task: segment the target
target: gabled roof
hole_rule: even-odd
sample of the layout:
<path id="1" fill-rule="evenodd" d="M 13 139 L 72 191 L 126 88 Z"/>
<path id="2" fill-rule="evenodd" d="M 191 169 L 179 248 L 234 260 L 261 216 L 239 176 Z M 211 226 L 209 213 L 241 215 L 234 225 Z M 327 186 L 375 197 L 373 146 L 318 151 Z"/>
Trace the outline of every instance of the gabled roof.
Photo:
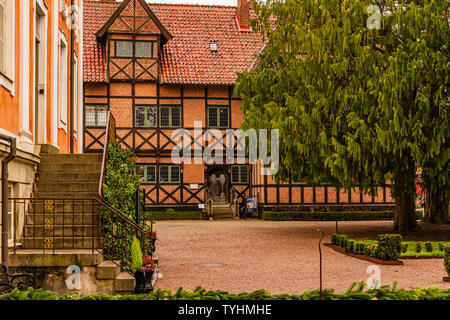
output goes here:
<path id="1" fill-rule="evenodd" d="M 118 7 L 114 13 L 100 29 L 96 34 L 97 38 L 102 38 L 114 22 L 128 5 L 131 0 L 124 0 Z M 166 41 L 172 38 L 172 36 L 161 23 L 149 7 L 145 0 L 137 0 L 142 6 L 152 20 L 156 25 L 160 31 L 162 35 Z"/>
<path id="2" fill-rule="evenodd" d="M 147 4 L 151 10 L 160 22 L 173 37 L 163 47 L 161 58 L 161 83 L 184 84 L 199 84 L 234 85 L 237 77 L 236 73 L 246 71 L 250 68 L 255 59 L 256 54 L 260 51 L 264 43 L 261 35 L 249 32 L 239 31 L 236 21 L 236 7 L 201 5 Z M 96 32 L 105 25 L 122 3 L 111 0 L 84 0 L 84 82 L 106 82 L 105 58 L 101 46 L 96 37 Z M 212 52 L 210 48 L 210 42 L 217 42 L 218 52 Z"/>

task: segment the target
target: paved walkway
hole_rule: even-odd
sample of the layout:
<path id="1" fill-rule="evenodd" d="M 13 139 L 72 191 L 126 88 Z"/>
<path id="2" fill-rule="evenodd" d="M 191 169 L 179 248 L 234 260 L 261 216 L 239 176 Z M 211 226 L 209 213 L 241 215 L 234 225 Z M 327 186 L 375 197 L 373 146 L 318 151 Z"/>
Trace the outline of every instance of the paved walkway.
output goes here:
<path id="1" fill-rule="evenodd" d="M 207 289 L 215 290 L 219 289 L 235 292 L 253 291 L 263 288 L 273 293 L 297 293 L 307 290 L 313 290 L 319 288 L 319 263 L 318 242 L 320 235 L 315 229 L 320 228 L 327 234 L 323 242 L 330 242 L 330 236 L 335 230 L 335 222 L 274 222 L 255 220 L 235 221 L 160 221 L 155 224 L 158 236 L 157 247 L 157 254 L 160 260 L 160 270 L 164 277 L 158 281 L 157 288 L 176 290 L 180 285 L 185 289 L 192 289 L 199 285 Z M 450 283 L 441 282 L 445 272 L 442 259 L 430 259 L 428 260 L 404 260 L 404 266 L 381 266 L 381 285 L 392 284 L 396 279 L 399 283 L 399 287 L 410 288 L 437 285 L 442 288 L 450 288 Z M 345 291 L 352 282 L 366 280 L 370 276 L 365 272 L 371 263 L 340 254 L 324 246 L 323 251 L 324 288 L 334 288 L 336 293 Z M 372 222 L 339 222 L 339 232 L 361 238 L 374 238 L 376 234 L 388 232 L 392 224 L 391 220 Z M 450 239 L 450 226 L 448 225 L 430 233 L 439 240 Z"/>

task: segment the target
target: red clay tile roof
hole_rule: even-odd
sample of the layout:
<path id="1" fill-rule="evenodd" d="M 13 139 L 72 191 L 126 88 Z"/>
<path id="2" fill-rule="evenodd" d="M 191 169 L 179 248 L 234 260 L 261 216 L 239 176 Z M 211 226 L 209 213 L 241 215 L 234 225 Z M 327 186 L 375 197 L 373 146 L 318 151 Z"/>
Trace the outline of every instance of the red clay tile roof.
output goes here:
<path id="1" fill-rule="evenodd" d="M 262 37 L 258 34 L 246 32 L 239 32 L 235 16 L 236 7 L 196 5 L 148 4 L 152 10 L 164 26 L 174 37 L 163 46 L 161 65 L 161 83 L 184 84 L 212 84 L 233 85 L 236 80 L 236 72 L 247 71 L 255 60 L 255 56 L 263 46 Z M 120 4 L 120 2 L 109 0 L 94 1 L 90 0 L 84 0 L 84 82 L 106 82 L 105 59 L 100 45 L 96 39 L 95 34 L 106 22 Z M 211 52 L 210 47 L 211 40 L 217 42 L 218 52 Z"/>

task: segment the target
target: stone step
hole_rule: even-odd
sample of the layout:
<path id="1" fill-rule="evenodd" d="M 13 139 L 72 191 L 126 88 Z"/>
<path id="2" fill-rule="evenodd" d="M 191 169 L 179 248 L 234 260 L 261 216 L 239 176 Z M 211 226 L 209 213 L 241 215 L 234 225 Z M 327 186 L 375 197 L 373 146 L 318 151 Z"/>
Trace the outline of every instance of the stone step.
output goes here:
<path id="1" fill-rule="evenodd" d="M 44 192 L 94 192 L 98 191 L 99 186 L 98 182 L 81 182 L 83 183 L 75 182 L 60 182 L 56 183 L 52 182 L 39 182 L 35 184 L 35 191 Z"/>
<path id="2" fill-rule="evenodd" d="M 37 192 L 33 192 L 33 197 L 36 198 L 48 199 L 63 198 L 98 198 L 98 192 L 45 192 L 35 191 Z"/>
<path id="3" fill-rule="evenodd" d="M 38 168 L 38 172 L 71 172 L 78 173 L 99 172 L 100 174 L 101 168 L 101 163 L 96 162 L 94 163 L 77 162 L 69 163 L 54 163 L 48 162 L 50 163 L 43 163 L 39 164 Z"/>
<path id="4" fill-rule="evenodd" d="M 78 200 L 74 199 L 60 200 L 45 199 L 41 200 L 33 200 L 32 202 L 28 202 L 28 213 L 32 215 L 35 214 L 46 214 L 44 215 L 59 214 L 96 214 L 100 212 L 101 207 L 96 199 L 86 200 Z"/>
<path id="5" fill-rule="evenodd" d="M 45 240 L 46 245 L 45 248 L 50 250 L 54 248 L 57 249 L 90 249 L 93 245 L 95 249 L 96 248 L 101 248 L 101 241 L 99 238 L 95 237 L 46 237 Z M 30 238 L 25 237 L 22 241 L 23 249 L 44 249 L 44 238 L 40 237 Z"/>
<path id="6" fill-rule="evenodd" d="M 42 154 L 41 157 L 41 163 L 67 163 L 82 162 L 86 163 L 87 162 L 91 163 L 96 162 L 101 163 L 102 161 L 102 153 L 91 153 L 89 154 Z"/>
<path id="7" fill-rule="evenodd" d="M 119 274 L 114 281 L 114 289 L 115 293 L 120 294 L 129 294 L 134 292 L 135 284 L 135 277 L 130 274 L 126 272 L 120 272 Z"/>
<path id="8" fill-rule="evenodd" d="M 99 225 L 90 225 L 89 224 L 76 226 L 72 225 L 53 225 L 51 228 L 47 225 L 27 225 L 25 228 L 25 238 L 42 237 L 54 237 L 52 236 L 61 237 L 70 237 L 74 236 L 79 237 L 86 237 L 99 236 L 101 233 Z"/>
<path id="9" fill-rule="evenodd" d="M 66 267 L 72 265 L 80 264 L 83 266 L 96 266 L 103 261 L 103 256 L 101 252 L 84 249 L 73 250 L 69 249 L 63 250 L 55 250 L 54 254 L 43 253 L 42 249 L 38 250 L 28 249 L 17 249 L 15 254 L 9 254 L 9 266 L 14 267 L 19 267 L 23 266 L 28 267 Z"/>
<path id="10" fill-rule="evenodd" d="M 100 214 L 92 214 L 88 213 L 82 214 L 63 213 L 47 214 L 36 214 L 30 213 L 32 214 L 27 214 L 26 219 L 26 225 L 41 225 L 45 223 L 47 219 L 51 219 L 55 225 L 86 225 L 84 224 L 91 225 L 98 225 L 100 220 Z"/>
<path id="11" fill-rule="evenodd" d="M 111 261 L 104 261 L 96 267 L 96 278 L 100 280 L 112 280 L 116 279 L 119 275 L 120 271 L 120 263 L 118 266 L 117 262 Z"/>
<path id="12" fill-rule="evenodd" d="M 43 171 L 39 171 L 36 175 L 36 181 L 39 182 L 78 182 L 82 183 L 87 182 L 98 182 L 100 178 L 100 171 L 94 172 L 55 172 Z"/>

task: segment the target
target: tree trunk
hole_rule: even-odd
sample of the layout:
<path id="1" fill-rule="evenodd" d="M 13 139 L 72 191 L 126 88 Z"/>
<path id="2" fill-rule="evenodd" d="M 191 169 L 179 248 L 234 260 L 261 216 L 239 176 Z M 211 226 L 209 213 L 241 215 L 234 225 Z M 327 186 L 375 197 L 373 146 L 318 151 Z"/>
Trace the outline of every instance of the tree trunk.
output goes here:
<path id="1" fill-rule="evenodd" d="M 448 222 L 449 210 L 449 196 L 444 197 L 441 190 L 440 191 L 438 187 L 434 189 L 430 188 L 430 192 L 426 191 L 425 199 L 424 214 L 424 221 L 431 223 L 442 224 Z"/>
<path id="2" fill-rule="evenodd" d="M 410 164 L 409 169 L 397 173 L 394 178 L 393 193 L 395 200 L 395 210 L 393 231 L 397 231 L 401 232 L 408 231 L 416 231 L 419 227 L 416 219 L 415 206 L 415 167 Z"/>
<path id="3" fill-rule="evenodd" d="M 416 219 L 415 208 L 415 204 L 414 197 L 406 196 L 402 196 L 404 197 L 399 197 L 395 199 L 395 208 L 394 225 L 393 230 L 401 232 L 406 231 L 412 231 L 417 230 L 419 226 Z"/>

